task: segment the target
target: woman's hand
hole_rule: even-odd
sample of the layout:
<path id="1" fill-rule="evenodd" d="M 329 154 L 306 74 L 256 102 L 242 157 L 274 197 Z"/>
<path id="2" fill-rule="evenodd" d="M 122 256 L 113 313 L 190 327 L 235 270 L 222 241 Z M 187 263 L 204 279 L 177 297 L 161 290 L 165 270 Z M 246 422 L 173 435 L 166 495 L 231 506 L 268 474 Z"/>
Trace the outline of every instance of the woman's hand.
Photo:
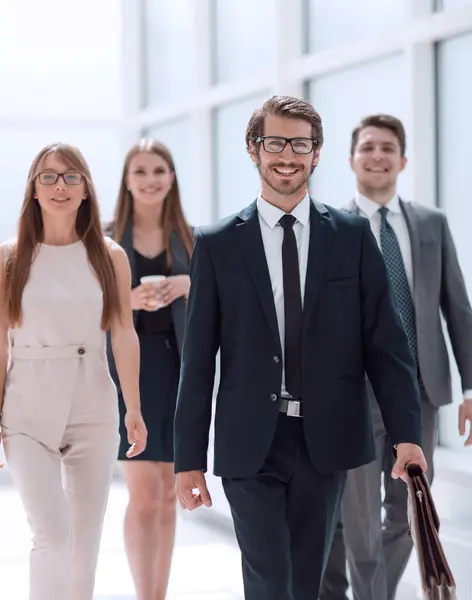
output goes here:
<path id="1" fill-rule="evenodd" d="M 131 306 L 133 310 L 141 310 L 154 311 L 158 304 L 156 284 L 146 283 L 139 285 L 131 290 Z"/>
<path id="2" fill-rule="evenodd" d="M 187 275 L 168 276 L 164 281 L 159 283 L 158 290 L 160 306 L 167 306 L 173 303 L 177 299 L 181 297 L 187 298 L 190 290 L 190 277 Z"/>
<path id="3" fill-rule="evenodd" d="M 147 430 L 140 411 L 136 410 L 128 410 L 126 413 L 124 422 L 128 436 L 128 442 L 130 443 L 130 447 L 126 454 L 127 458 L 132 458 L 140 454 L 146 448 L 147 438 Z"/>

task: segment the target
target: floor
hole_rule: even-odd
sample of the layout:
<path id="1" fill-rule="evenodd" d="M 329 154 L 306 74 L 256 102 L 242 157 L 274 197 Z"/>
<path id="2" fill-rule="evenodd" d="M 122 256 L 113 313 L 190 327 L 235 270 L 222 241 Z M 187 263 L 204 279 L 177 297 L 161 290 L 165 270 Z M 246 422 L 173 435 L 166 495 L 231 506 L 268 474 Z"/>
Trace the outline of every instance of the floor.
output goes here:
<path id="1" fill-rule="evenodd" d="M 224 516 L 211 517 L 211 509 L 200 509 L 199 513 L 179 513 L 177 540 L 168 600 L 243 600 L 240 572 L 240 560 L 233 533 Z M 458 584 L 458 600 L 472 600 L 472 486 L 450 478 L 442 478 L 439 474 L 433 490 L 442 521 L 441 533 L 445 548 Z M 0 479 L 0 591 L 2 600 L 27 600 L 29 532 L 17 495 L 4 474 Z M 126 490 L 120 481 L 116 481 L 113 486 L 106 518 L 101 552 L 97 575 L 95 600 L 134 600 L 133 588 L 122 544 L 122 520 L 127 498 Z M 419 600 L 417 569 L 414 556 L 405 574 L 397 600 Z"/>

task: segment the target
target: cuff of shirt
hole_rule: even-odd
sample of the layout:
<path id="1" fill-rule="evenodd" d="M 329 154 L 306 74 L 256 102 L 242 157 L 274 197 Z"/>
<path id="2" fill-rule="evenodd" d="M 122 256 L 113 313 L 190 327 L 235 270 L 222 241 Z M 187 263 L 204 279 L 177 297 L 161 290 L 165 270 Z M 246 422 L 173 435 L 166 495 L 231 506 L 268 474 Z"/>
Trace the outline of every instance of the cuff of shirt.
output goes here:
<path id="1" fill-rule="evenodd" d="M 463 391 L 463 396 L 464 400 L 472 400 L 472 389 L 468 389 Z"/>

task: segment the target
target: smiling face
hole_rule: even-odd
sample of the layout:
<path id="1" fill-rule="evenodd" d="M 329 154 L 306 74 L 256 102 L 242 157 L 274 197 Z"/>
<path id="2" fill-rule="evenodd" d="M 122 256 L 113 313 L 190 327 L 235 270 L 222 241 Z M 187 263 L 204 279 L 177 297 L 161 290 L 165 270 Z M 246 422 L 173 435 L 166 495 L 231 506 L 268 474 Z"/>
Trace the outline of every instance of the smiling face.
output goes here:
<path id="1" fill-rule="evenodd" d="M 53 216 L 76 215 L 82 202 L 87 196 L 85 180 L 82 174 L 60 161 L 54 151 L 46 156 L 38 168 L 35 179 L 34 196 L 38 202 L 43 212 Z"/>
<path id="2" fill-rule="evenodd" d="M 175 174 L 166 160 L 159 155 L 153 152 L 139 152 L 130 160 L 126 177 L 128 190 L 130 190 L 136 205 L 154 206 L 162 204 L 172 187 L 175 179 Z"/>
<path id="3" fill-rule="evenodd" d="M 262 181 L 264 198 L 268 200 L 272 192 L 284 197 L 300 196 L 300 200 L 305 194 L 307 182 L 314 168 L 318 164 L 319 156 L 319 149 L 315 146 L 309 153 L 301 154 L 294 151 L 288 142 L 282 151 L 276 152 L 266 151 L 272 148 L 270 141 L 266 140 L 265 145 L 261 143 L 256 146 L 252 141 L 249 145 L 249 152 L 252 160 L 258 166 Z M 313 137 L 312 124 L 304 119 L 290 118 L 273 115 L 267 115 L 264 120 L 263 137 L 300 138 L 310 141 Z M 303 149 L 306 142 L 294 142 L 295 149 Z"/>
<path id="4" fill-rule="evenodd" d="M 380 193 L 395 195 L 398 174 L 405 168 L 407 160 L 402 154 L 399 139 L 391 129 L 371 126 L 367 126 L 360 131 L 357 142 L 350 160 L 351 166 L 356 175 L 359 191 L 366 196 L 373 199 Z"/>

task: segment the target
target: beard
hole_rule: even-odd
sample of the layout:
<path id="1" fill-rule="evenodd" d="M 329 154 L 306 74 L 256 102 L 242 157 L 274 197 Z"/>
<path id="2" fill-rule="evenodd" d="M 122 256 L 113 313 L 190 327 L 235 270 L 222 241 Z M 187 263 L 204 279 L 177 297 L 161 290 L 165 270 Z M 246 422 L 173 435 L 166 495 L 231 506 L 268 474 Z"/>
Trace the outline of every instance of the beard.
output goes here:
<path id="1" fill-rule="evenodd" d="M 286 196 L 292 195 L 296 193 L 302 188 L 306 187 L 308 181 L 315 168 L 313 165 L 310 171 L 304 165 L 294 164 L 270 164 L 265 167 L 258 166 L 261 177 L 264 182 L 276 192 L 281 195 Z M 274 172 L 273 168 L 281 167 L 289 169 L 298 169 L 297 173 L 293 177 L 289 177 L 285 179 Z"/>

